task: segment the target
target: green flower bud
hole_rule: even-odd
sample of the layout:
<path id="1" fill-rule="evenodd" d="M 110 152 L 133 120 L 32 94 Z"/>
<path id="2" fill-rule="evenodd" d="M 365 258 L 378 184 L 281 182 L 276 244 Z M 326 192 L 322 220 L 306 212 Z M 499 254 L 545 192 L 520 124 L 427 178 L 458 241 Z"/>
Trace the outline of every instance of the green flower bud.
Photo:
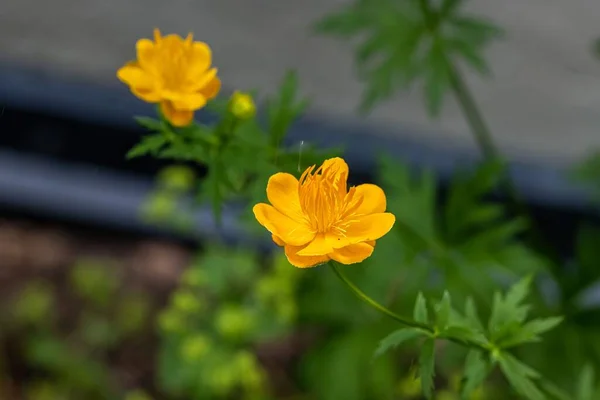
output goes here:
<path id="1" fill-rule="evenodd" d="M 252 96 L 246 93 L 236 91 L 232 96 L 229 102 L 229 109 L 232 114 L 237 118 L 243 120 L 252 118 L 256 113 L 256 106 L 252 97 Z"/>

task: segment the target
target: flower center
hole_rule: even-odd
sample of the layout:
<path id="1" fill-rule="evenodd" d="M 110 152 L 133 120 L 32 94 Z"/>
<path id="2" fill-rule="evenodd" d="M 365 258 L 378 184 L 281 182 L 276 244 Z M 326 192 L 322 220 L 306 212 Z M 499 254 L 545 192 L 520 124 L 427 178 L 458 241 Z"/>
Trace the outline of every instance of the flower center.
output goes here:
<path id="1" fill-rule="evenodd" d="M 302 175 L 299 181 L 299 195 L 301 207 L 312 229 L 319 233 L 333 232 L 344 237 L 346 225 L 350 222 L 348 219 L 362 202 L 362 198 L 355 197 L 355 188 L 351 188 L 350 192 L 346 193 L 346 183 L 347 177 L 345 172 L 341 172 L 335 164 L 321 166 L 314 172 L 314 166 L 306 170 Z"/>
<path id="2" fill-rule="evenodd" d="M 189 67 L 189 52 L 185 42 L 183 43 L 175 38 L 167 37 L 162 39 L 157 50 L 157 71 L 162 81 L 164 89 L 178 91 L 183 87 L 187 76 L 186 71 Z"/>

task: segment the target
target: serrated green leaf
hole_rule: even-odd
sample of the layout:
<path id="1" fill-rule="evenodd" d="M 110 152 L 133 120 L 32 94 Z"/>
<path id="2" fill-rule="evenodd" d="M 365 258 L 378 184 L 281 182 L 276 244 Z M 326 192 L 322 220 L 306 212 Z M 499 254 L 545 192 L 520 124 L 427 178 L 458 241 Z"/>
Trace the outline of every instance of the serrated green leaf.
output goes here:
<path id="1" fill-rule="evenodd" d="M 462 40 L 455 40 L 449 39 L 446 45 L 450 53 L 454 56 L 456 56 L 463 60 L 471 67 L 482 75 L 486 76 L 490 74 L 490 69 L 482 55 L 479 53 L 478 49 L 471 46 Z"/>
<path id="2" fill-rule="evenodd" d="M 267 101 L 268 130 L 271 146 L 278 147 L 288 131 L 291 125 L 307 108 L 309 103 L 307 99 L 297 99 L 298 93 L 298 77 L 296 71 L 288 71 L 284 77 L 280 85 L 279 91 L 276 97 Z"/>
<path id="3" fill-rule="evenodd" d="M 526 343 L 541 341 L 540 335 L 554 328 L 562 322 L 564 318 L 562 317 L 551 317 L 549 318 L 542 318 L 531 320 L 521 327 L 520 327 L 511 335 L 498 342 L 498 345 L 504 348 L 508 348 L 514 346 Z"/>
<path id="4" fill-rule="evenodd" d="M 532 380 L 539 378 L 539 373 L 509 354 L 502 354 L 498 360 L 502 371 L 513 388 L 520 394 L 531 400 L 546 400 L 546 397 Z"/>
<path id="5" fill-rule="evenodd" d="M 461 390 L 461 396 L 463 400 L 468 400 L 470 395 L 479 387 L 480 387 L 488 376 L 492 369 L 490 361 L 484 357 L 483 353 L 479 350 L 471 349 L 468 353 L 465 362 L 464 378 Z"/>
<path id="6" fill-rule="evenodd" d="M 380 341 L 379 345 L 374 353 L 374 357 L 378 357 L 382 355 L 389 350 L 394 348 L 400 345 L 405 342 L 423 335 L 425 333 L 420 330 L 412 328 L 404 328 L 395 331 Z"/>
<path id="7" fill-rule="evenodd" d="M 413 313 L 413 317 L 418 323 L 428 324 L 429 322 L 427 307 L 425 298 L 421 292 L 419 292 L 415 304 Z"/>
<path id="8" fill-rule="evenodd" d="M 456 31 L 452 37 L 458 37 L 465 41 L 475 48 L 480 48 L 487 44 L 492 40 L 497 39 L 503 36 L 503 30 L 482 18 L 478 18 L 460 15 L 462 16 L 454 16 L 448 19 L 449 26 Z"/>
<path id="9" fill-rule="evenodd" d="M 156 155 L 168 142 L 165 136 L 161 134 L 156 134 L 143 137 L 140 142 L 130 149 L 126 155 L 126 159 L 131 159 L 149 154 L 152 155 Z"/>
<path id="10" fill-rule="evenodd" d="M 583 368 L 579 376 L 577 384 L 576 396 L 576 400 L 593 400 L 595 392 L 595 372 L 593 366 L 590 364 L 586 364 Z"/>
<path id="11" fill-rule="evenodd" d="M 427 399 L 431 399 L 433 394 L 435 370 L 435 338 L 428 338 L 423 344 L 421 348 L 419 360 L 419 369 L 421 382 L 421 386 L 423 394 Z"/>
<path id="12" fill-rule="evenodd" d="M 474 330 L 468 327 L 462 326 L 449 326 L 438 334 L 438 338 L 446 338 L 460 341 L 460 342 L 472 344 L 469 342 L 476 342 L 482 345 L 488 344 L 488 341 L 484 335 L 480 332 Z"/>
<path id="13" fill-rule="evenodd" d="M 530 274 L 513 285 L 508 291 L 505 297 L 505 301 L 509 304 L 515 306 L 522 303 L 525 300 L 529 293 L 530 287 L 533 278 Z"/>
<path id="14" fill-rule="evenodd" d="M 488 326 L 492 341 L 502 342 L 502 340 L 508 340 L 512 335 L 516 335 L 527 316 L 530 306 L 521 304 L 528 294 L 529 288 L 533 276 L 527 276 L 519 281 L 510 288 L 505 296 L 495 292 L 491 315 Z"/>
<path id="15" fill-rule="evenodd" d="M 479 317 L 475 303 L 472 297 L 467 297 L 465 304 L 465 316 L 471 327 L 480 331 L 484 330 L 483 326 Z"/>
<path id="16" fill-rule="evenodd" d="M 160 132 L 166 128 L 165 124 L 160 120 L 155 119 L 150 117 L 136 116 L 134 118 L 137 123 L 141 126 L 153 132 Z"/>
<path id="17" fill-rule="evenodd" d="M 449 292 L 445 291 L 443 295 L 442 300 L 437 304 L 436 311 L 436 324 L 437 328 L 441 330 L 445 329 L 448 325 L 451 311 L 452 311 L 451 306 L 451 298 Z"/>

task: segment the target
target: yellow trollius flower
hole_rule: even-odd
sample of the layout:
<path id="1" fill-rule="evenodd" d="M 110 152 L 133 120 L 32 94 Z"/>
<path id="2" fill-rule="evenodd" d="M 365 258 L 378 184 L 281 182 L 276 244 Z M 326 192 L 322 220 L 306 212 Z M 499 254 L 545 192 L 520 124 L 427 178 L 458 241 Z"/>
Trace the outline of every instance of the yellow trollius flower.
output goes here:
<path id="1" fill-rule="evenodd" d="M 333 158 L 325 161 L 316 171 L 314 166 L 306 169 L 299 180 L 289 173 L 277 173 L 268 180 L 267 195 L 271 205 L 262 203 L 255 205 L 253 209 L 254 214 L 259 223 L 272 233 L 273 241 L 284 248 L 286 256 L 291 264 L 300 268 L 312 267 L 333 260 L 343 264 L 351 264 L 361 262 L 370 256 L 374 249 L 375 241 L 389 232 L 395 222 L 394 214 L 386 213 L 386 198 L 382 189 L 372 184 L 365 184 L 347 189 L 348 166 L 342 158 Z"/>
<path id="2" fill-rule="evenodd" d="M 129 86 L 133 94 L 145 101 L 151 103 L 159 103 L 163 114 L 174 126 L 181 127 L 189 125 L 192 121 L 195 111 L 205 106 L 208 100 L 215 98 L 221 87 L 216 68 L 211 68 L 212 58 L 212 53 L 210 48 L 206 43 L 193 41 L 192 34 L 188 35 L 185 39 L 178 35 L 172 34 L 162 37 L 159 29 L 154 30 L 154 41 L 147 39 L 139 39 L 136 44 L 137 60 L 129 62 L 117 71 L 117 77 L 123 82 Z"/>

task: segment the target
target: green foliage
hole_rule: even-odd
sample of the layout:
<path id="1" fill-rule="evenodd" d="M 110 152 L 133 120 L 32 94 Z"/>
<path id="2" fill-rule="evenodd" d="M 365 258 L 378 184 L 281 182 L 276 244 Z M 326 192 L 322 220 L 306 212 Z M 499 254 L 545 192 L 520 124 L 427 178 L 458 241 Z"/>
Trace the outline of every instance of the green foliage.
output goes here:
<path id="1" fill-rule="evenodd" d="M 282 148 L 282 140 L 292 124 L 308 105 L 307 99 L 298 99 L 298 80 L 295 73 L 289 72 L 283 79 L 279 91 L 274 98 L 267 100 L 267 120 L 264 127 L 256 117 L 240 119 L 232 114 L 227 102 L 215 101 L 209 105 L 210 109 L 218 115 L 219 121 L 212 125 L 194 123 L 186 128 L 174 129 L 161 115 L 159 120 L 148 118 L 137 118 L 138 122 L 150 131 L 155 133 L 142 139 L 128 154 L 129 159 L 147 155 L 179 162 L 192 162 L 208 168 L 207 175 L 197 183 L 198 200 L 203 203 L 210 203 L 216 219 L 219 223 L 225 202 L 236 200 L 242 200 L 253 204 L 264 199 L 264 188 L 269 176 L 278 171 L 298 173 L 299 156 L 295 148 Z M 178 198 L 163 191 L 148 200 L 146 215 L 159 217 L 153 221 L 158 222 L 176 219 L 178 226 L 185 228 L 186 215 L 178 212 L 177 202 Z M 311 164 L 325 156 L 311 147 L 303 148 L 303 162 Z"/>
<path id="2" fill-rule="evenodd" d="M 244 398 L 267 395 L 269 389 L 265 371 L 251 350 L 265 341 L 287 334 L 295 320 L 295 313 L 288 308 L 295 305 L 296 282 L 299 277 L 287 262 L 277 258 L 268 270 L 264 270 L 254 254 L 244 250 L 235 251 L 227 250 L 214 246 L 194 262 L 182 275 L 180 287 L 172 294 L 167 309 L 163 310 L 159 322 L 161 345 L 158 367 L 158 376 L 161 386 L 171 395 L 199 399 L 230 398 L 235 392 Z M 274 285 L 279 291 L 264 290 L 267 282 Z"/>
<path id="3" fill-rule="evenodd" d="M 437 116 L 441 110 L 444 93 L 455 84 L 456 72 L 453 63 L 458 61 L 463 62 L 483 74 L 488 74 L 489 68 L 482 54 L 486 46 L 501 34 L 501 30 L 482 18 L 475 18 L 463 13 L 461 7 L 464 1 L 444 0 L 435 6 L 429 0 L 357 0 L 323 19 L 316 24 L 317 32 L 347 39 L 361 38 L 355 52 L 355 61 L 360 79 L 366 84 L 361 107 L 362 111 L 369 111 L 378 103 L 391 97 L 397 89 L 406 88 L 418 79 L 422 81 L 428 111 L 433 116 Z"/>
<path id="4" fill-rule="evenodd" d="M 420 351 L 419 362 L 420 378 L 423 395 L 428 399 L 433 397 L 433 378 L 435 374 L 435 344 L 438 339 L 443 339 L 463 345 L 470 348 L 465 359 L 464 377 L 461 394 L 466 400 L 478 388 L 482 385 L 497 364 L 512 387 L 521 395 L 530 400 L 546 399 L 544 391 L 537 383 L 541 377 L 539 373 L 506 351 L 514 346 L 540 340 L 540 335 L 554 328 L 561 322 L 562 318 L 539 318 L 527 321 L 529 306 L 523 303 L 529 292 L 531 278 L 527 277 L 514 284 L 504 295 L 496 291 L 487 329 L 480 321 L 472 300 L 467 300 L 464 315 L 452 308 L 450 294 L 446 291 L 441 300 L 434 304 L 435 315 L 434 322 L 429 322 L 427 307 L 424 295 L 418 294 L 413 313 L 415 321 L 413 326 L 395 332 L 382 341 L 375 353 L 379 356 L 403 342 L 421 336 L 425 338 Z M 419 328 L 418 324 L 426 324 Z"/>
<path id="5" fill-rule="evenodd" d="M 465 287 L 482 302 L 489 302 L 488 294 L 503 280 L 514 279 L 525 274 L 541 270 L 546 266 L 545 260 L 524 244 L 518 237 L 526 227 L 523 219 L 510 217 L 504 205 L 485 198 L 493 189 L 502 175 L 504 166 L 494 162 L 486 163 L 471 173 L 457 173 L 452 181 L 445 201 L 439 201 L 433 174 L 426 172 L 413 176 L 407 166 L 384 156 L 381 165 L 379 180 L 386 189 L 388 209 L 396 216 L 393 243 L 393 256 L 377 253 L 365 263 L 375 265 L 386 262 L 394 256 L 398 263 L 399 273 L 411 274 L 408 284 L 415 288 L 423 288 L 431 285 L 430 275 L 435 272 L 442 273 L 444 285 L 451 291 L 457 293 L 464 292 Z"/>

